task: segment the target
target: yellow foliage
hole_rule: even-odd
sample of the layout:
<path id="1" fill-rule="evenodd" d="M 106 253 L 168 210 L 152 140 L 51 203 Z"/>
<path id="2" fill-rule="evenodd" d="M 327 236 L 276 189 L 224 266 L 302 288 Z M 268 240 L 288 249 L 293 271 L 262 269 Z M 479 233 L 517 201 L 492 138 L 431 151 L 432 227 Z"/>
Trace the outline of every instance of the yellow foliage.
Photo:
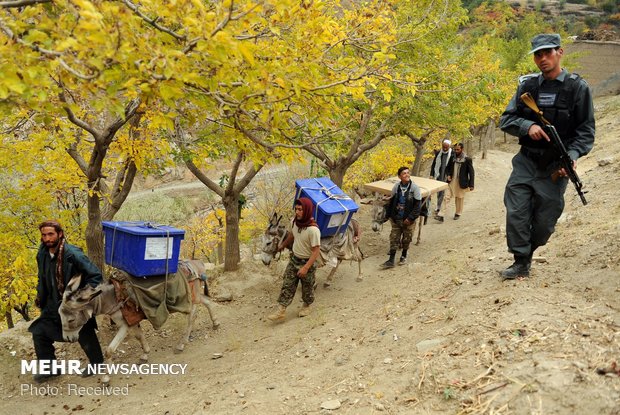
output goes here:
<path id="1" fill-rule="evenodd" d="M 355 163 L 348 170 L 344 180 L 344 188 L 348 190 L 354 188 L 361 186 L 362 184 L 384 179 L 389 177 L 396 176 L 398 169 L 402 166 L 411 167 L 415 159 L 413 153 L 414 149 L 409 139 L 401 137 L 394 137 L 396 138 L 384 141 L 375 148 L 367 152 Z"/>
<path id="2" fill-rule="evenodd" d="M 4 233 L 2 238 L 0 238 L 0 248 L 4 254 L 0 258 L 0 316 L 4 316 L 4 314 L 15 306 L 22 306 L 31 301 L 36 297 L 37 273 L 35 262 L 35 251 L 28 249 L 26 240 L 13 234 Z M 0 223 L 0 232 L 4 227 L 4 223 Z"/>
<path id="3" fill-rule="evenodd" d="M 202 258 L 210 256 L 220 243 L 223 243 L 225 234 L 225 213 L 222 209 L 218 209 L 210 212 L 205 216 L 193 217 L 188 223 L 183 225 L 186 232 L 184 242 L 181 249 L 181 256 L 185 258 Z"/>
<path id="4" fill-rule="evenodd" d="M 241 243 L 247 243 L 254 240 L 264 233 L 268 222 L 255 207 L 250 207 L 241 210 L 240 228 L 239 231 L 240 232 L 239 239 Z"/>

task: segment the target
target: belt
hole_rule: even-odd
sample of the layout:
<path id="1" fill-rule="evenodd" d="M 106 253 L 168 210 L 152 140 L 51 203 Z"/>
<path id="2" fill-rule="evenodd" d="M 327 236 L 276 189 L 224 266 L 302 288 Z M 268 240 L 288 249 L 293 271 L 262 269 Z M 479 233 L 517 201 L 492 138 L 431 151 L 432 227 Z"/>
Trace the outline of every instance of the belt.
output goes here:
<path id="1" fill-rule="evenodd" d="M 522 146 L 521 145 L 520 153 L 531 160 L 537 162 L 541 159 L 545 152 L 545 150 L 543 149 L 532 149 Z"/>
<path id="2" fill-rule="evenodd" d="M 293 254 L 291 254 L 291 258 L 296 260 L 299 261 L 308 261 L 309 258 L 302 258 L 298 257 Z"/>

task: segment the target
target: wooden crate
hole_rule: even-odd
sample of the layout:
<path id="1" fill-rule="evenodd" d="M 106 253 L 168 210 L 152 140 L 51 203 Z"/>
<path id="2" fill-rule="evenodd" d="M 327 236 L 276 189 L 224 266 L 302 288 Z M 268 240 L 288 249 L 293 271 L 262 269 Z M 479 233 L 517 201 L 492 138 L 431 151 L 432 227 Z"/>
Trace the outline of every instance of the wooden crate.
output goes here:
<path id="1" fill-rule="evenodd" d="M 448 183 L 427 178 L 414 176 L 411 176 L 411 179 L 415 184 L 419 186 L 422 192 L 422 197 L 428 196 L 448 188 Z M 363 185 L 365 190 L 378 193 L 389 196 L 391 195 L 391 191 L 396 183 L 400 182 L 399 178 L 396 176 L 386 179 L 366 184 Z"/>

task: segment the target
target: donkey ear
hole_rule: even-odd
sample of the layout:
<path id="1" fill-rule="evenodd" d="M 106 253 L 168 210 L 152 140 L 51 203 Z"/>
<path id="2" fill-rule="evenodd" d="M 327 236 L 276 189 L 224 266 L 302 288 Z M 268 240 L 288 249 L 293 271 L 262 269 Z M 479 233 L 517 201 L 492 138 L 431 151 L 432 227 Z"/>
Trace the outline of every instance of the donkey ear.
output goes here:
<path id="1" fill-rule="evenodd" d="M 86 286 L 79 290 L 73 298 L 80 303 L 89 303 L 93 299 L 103 293 L 102 289 L 87 285 Z"/>
<path id="2" fill-rule="evenodd" d="M 100 289 L 98 289 L 98 290 L 91 294 L 89 298 L 89 301 L 93 300 L 93 299 L 102 294 L 103 291 Z"/>
<path id="3" fill-rule="evenodd" d="M 74 292 L 78 289 L 81 282 L 81 278 L 82 278 L 81 274 L 78 274 L 71 278 L 71 279 L 67 285 L 66 290 L 70 292 Z"/>
<path id="4" fill-rule="evenodd" d="M 281 215 L 277 218 L 276 225 L 279 225 L 280 222 L 283 217 L 283 215 Z M 275 216 L 275 213 L 274 214 Z"/>

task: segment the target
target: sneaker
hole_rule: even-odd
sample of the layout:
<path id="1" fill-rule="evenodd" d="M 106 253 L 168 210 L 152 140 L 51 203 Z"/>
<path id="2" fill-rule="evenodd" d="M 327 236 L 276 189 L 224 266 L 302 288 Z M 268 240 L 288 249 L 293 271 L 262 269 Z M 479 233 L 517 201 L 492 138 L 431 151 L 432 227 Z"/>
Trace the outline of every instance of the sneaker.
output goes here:
<path id="1" fill-rule="evenodd" d="M 81 376 L 82 378 L 86 378 L 90 377 L 94 375 L 94 373 L 88 365 L 87 367 L 82 370 Z"/>
<path id="2" fill-rule="evenodd" d="M 460 217 L 460 215 L 459 214 L 455 214 L 454 219 L 454 220 L 458 220 Z"/>
<path id="3" fill-rule="evenodd" d="M 398 265 L 406 265 L 407 263 L 407 258 L 405 257 L 401 257 L 399 261 Z"/>
<path id="4" fill-rule="evenodd" d="M 504 270 L 499 273 L 503 279 L 510 279 L 510 280 L 522 277 L 529 277 L 529 269 L 528 264 L 514 262 L 511 266 Z"/>
<path id="5" fill-rule="evenodd" d="M 394 261 L 390 260 L 387 260 L 385 263 L 381 264 L 381 268 L 384 269 L 386 269 L 395 267 Z"/>
<path id="6" fill-rule="evenodd" d="M 443 216 L 434 216 L 434 219 L 440 222 L 444 222 L 444 220 Z"/>

